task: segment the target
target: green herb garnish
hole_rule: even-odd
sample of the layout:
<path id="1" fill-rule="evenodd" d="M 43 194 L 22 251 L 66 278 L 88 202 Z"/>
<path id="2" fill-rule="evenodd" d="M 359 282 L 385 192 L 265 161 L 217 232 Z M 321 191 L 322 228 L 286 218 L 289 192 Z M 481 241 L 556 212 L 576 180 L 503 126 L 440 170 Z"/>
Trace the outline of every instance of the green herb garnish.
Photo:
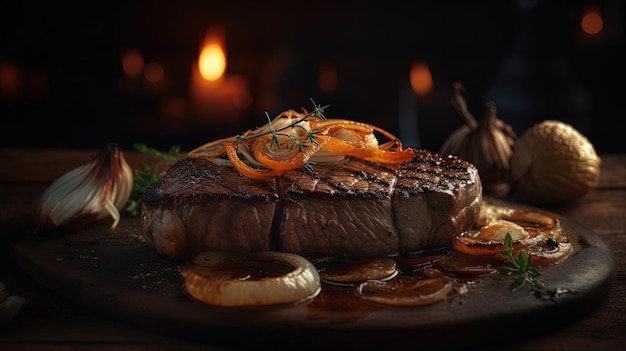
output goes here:
<path id="1" fill-rule="evenodd" d="M 154 148 L 147 147 L 145 144 L 134 144 L 133 148 L 142 153 L 153 155 L 161 159 L 157 163 L 151 164 L 143 163 L 141 169 L 136 169 L 134 175 L 133 188 L 129 200 L 124 209 L 124 213 L 129 216 L 139 216 L 141 205 L 141 197 L 151 184 L 162 178 L 168 168 L 177 161 L 180 153 L 180 146 L 172 146 L 168 152 L 162 152 Z"/>
<path id="2" fill-rule="evenodd" d="M 520 251 L 516 257 L 512 254 L 513 248 L 512 239 L 511 235 L 507 232 L 504 242 L 505 250 L 500 251 L 500 254 L 506 256 L 509 264 L 508 266 L 499 267 L 498 270 L 508 275 L 519 275 L 511 285 L 510 287 L 512 291 L 516 291 L 523 287 L 528 282 L 531 286 L 533 291 L 538 295 L 542 294 L 545 290 L 544 284 L 537 278 L 542 274 L 536 267 L 532 266 L 532 255 Z"/>
<path id="3" fill-rule="evenodd" d="M 310 99 L 314 107 L 313 111 L 307 113 L 293 122 L 285 126 L 278 128 L 274 128 L 270 115 L 266 111 L 265 113 L 267 121 L 268 130 L 260 133 L 249 136 L 238 135 L 234 137 L 239 141 L 249 141 L 267 135 L 271 135 L 270 148 L 274 147 L 279 150 L 281 149 L 281 144 L 278 137 L 285 137 L 289 139 L 289 150 L 292 150 L 297 147 L 299 152 L 301 152 L 312 144 L 319 145 L 316 140 L 316 135 L 320 133 L 320 130 L 306 130 L 300 123 L 307 120 L 311 117 L 317 117 L 323 120 L 326 120 L 325 111 L 330 105 L 323 106 L 316 104 L 314 100 Z M 305 141 L 301 141 L 295 134 L 286 132 L 284 131 L 296 129 L 294 128 L 299 128 L 307 133 Z M 305 162 L 302 168 L 304 172 L 313 173 L 313 170 L 311 162 Z"/>
<path id="4" fill-rule="evenodd" d="M 299 123 L 307 120 L 308 118 L 314 116 L 326 120 L 324 113 L 325 111 L 330 105 L 321 106 L 315 103 L 313 99 L 310 99 L 314 106 L 314 110 L 286 126 L 276 129 L 272 126 L 272 120 L 267 112 L 265 113 L 268 121 L 268 131 L 254 135 L 250 137 L 244 137 L 240 135 L 236 136 L 237 139 L 241 141 L 246 141 L 258 138 L 262 136 L 271 134 L 272 137 L 270 142 L 270 146 L 276 145 L 277 148 L 280 149 L 280 144 L 278 138 L 280 136 L 288 137 L 291 141 L 290 146 L 290 150 L 297 146 L 300 150 L 307 145 L 299 141 L 291 134 L 281 132 L 289 129 L 298 128 L 304 129 Z M 320 131 L 315 131 L 311 130 L 307 132 L 307 137 L 304 139 L 316 144 L 315 137 Z"/>

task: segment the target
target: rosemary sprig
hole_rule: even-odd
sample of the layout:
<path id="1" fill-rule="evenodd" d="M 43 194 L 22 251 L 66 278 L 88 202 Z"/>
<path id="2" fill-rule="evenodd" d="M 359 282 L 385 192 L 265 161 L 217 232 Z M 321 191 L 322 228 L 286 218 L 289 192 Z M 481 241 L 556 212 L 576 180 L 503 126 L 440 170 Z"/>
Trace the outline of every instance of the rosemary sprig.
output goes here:
<path id="1" fill-rule="evenodd" d="M 266 135 L 271 135 L 270 148 L 274 146 L 279 150 L 281 146 L 279 139 L 280 136 L 285 137 L 289 139 L 289 150 L 293 150 L 296 146 L 299 152 L 303 152 L 303 149 L 309 147 L 310 144 L 318 144 L 315 137 L 322 131 L 316 130 L 306 130 L 300 123 L 307 120 L 312 116 L 317 117 L 323 120 L 326 120 L 325 111 L 330 105 L 323 106 L 316 104 L 314 100 L 311 98 L 314 107 L 313 111 L 307 113 L 302 117 L 291 123 L 281 128 L 275 129 L 272 125 L 272 119 L 266 111 L 265 113 L 268 124 L 268 131 L 247 137 L 240 135 L 235 136 L 236 140 L 243 142 L 253 140 Z M 304 141 L 300 141 L 293 133 L 286 133 L 285 130 L 292 130 L 295 128 L 299 128 L 305 131 L 307 135 Z M 313 173 L 312 165 L 306 161 L 302 168 L 306 172 Z"/>
<path id="2" fill-rule="evenodd" d="M 278 129 L 272 128 L 272 120 L 267 112 L 265 113 L 268 121 L 268 131 L 263 133 L 256 134 L 249 137 L 244 137 L 240 135 L 236 136 L 236 139 L 240 141 L 247 141 L 255 139 L 268 134 L 272 136 L 270 143 L 270 145 L 276 145 L 277 148 L 280 148 L 280 144 L 278 140 L 279 135 L 287 137 L 291 140 L 290 149 L 296 146 L 301 149 L 306 146 L 304 143 L 296 141 L 292 135 L 288 133 L 280 133 L 286 130 L 296 128 L 303 128 L 298 124 L 314 116 L 326 120 L 325 114 L 325 109 L 329 107 L 330 105 L 323 106 L 316 104 L 314 100 L 310 99 L 314 106 L 314 110 L 310 112 L 288 125 Z M 320 131 L 312 131 L 307 131 L 307 135 L 306 139 L 311 143 L 315 143 L 315 137 Z"/>
<path id="3" fill-rule="evenodd" d="M 134 175 L 133 188 L 129 199 L 124 209 L 124 213 L 129 216 L 139 216 L 141 205 L 141 196 L 148 188 L 152 183 L 160 179 L 165 173 L 166 169 L 177 161 L 180 153 L 180 146 L 173 146 L 166 152 L 162 152 L 154 148 L 147 147 L 145 144 L 134 144 L 133 148 L 142 153 L 153 155 L 160 158 L 159 162 L 152 164 L 143 163 L 141 169 L 136 169 Z"/>
<path id="4" fill-rule="evenodd" d="M 510 286 L 512 291 L 516 291 L 522 288 L 526 283 L 530 284 L 533 291 L 538 295 L 542 294 L 545 290 L 544 285 L 538 277 L 542 274 L 536 267 L 532 266 L 532 255 L 520 251 L 516 257 L 512 254 L 513 248 L 512 239 L 511 235 L 507 232 L 504 242 L 505 250 L 500 251 L 500 254 L 506 256 L 509 264 L 508 266 L 499 267 L 498 270 L 508 275 L 519 275 Z"/>

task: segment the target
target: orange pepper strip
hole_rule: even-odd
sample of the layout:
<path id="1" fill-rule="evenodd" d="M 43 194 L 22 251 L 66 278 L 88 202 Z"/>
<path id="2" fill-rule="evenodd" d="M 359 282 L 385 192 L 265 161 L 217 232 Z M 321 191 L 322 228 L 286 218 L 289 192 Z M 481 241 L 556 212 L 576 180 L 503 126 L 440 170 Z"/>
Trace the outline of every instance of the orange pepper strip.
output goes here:
<path id="1" fill-rule="evenodd" d="M 255 179 L 264 179 L 283 174 L 283 170 L 275 170 L 277 169 L 267 170 L 257 169 L 249 166 L 240 159 L 237 154 L 237 143 L 231 140 L 228 140 L 224 142 L 225 150 L 230 160 L 235 168 L 242 174 L 250 178 Z"/>
<path id="2" fill-rule="evenodd" d="M 374 162 L 387 163 L 401 163 L 410 161 L 413 157 L 414 153 L 412 149 L 403 149 L 395 151 L 388 151 L 382 150 L 378 148 L 372 148 L 372 157 L 364 157 L 364 159 L 370 161 Z"/>
<path id="3" fill-rule="evenodd" d="M 253 144 L 253 152 L 256 159 L 258 161 L 267 167 L 273 169 L 286 170 L 301 169 L 310 157 L 323 148 L 330 139 L 330 137 L 319 135 L 315 138 L 316 143 L 311 143 L 301 151 L 297 149 L 289 156 L 281 159 L 274 158 L 267 154 L 268 151 L 266 147 L 271 141 L 271 137 L 268 136 L 256 139 Z"/>
<path id="4" fill-rule="evenodd" d="M 370 133 L 373 131 L 377 131 L 389 139 L 397 143 L 401 149 L 401 143 L 396 136 L 381 128 L 370 124 L 350 120 L 336 119 L 328 119 L 326 120 L 318 121 L 314 121 L 310 122 L 311 129 L 319 129 L 326 128 L 330 126 L 336 126 L 342 128 L 361 131 L 363 132 Z"/>
<path id="5" fill-rule="evenodd" d="M 342 128 L 336 128 L 336 130 L 331 128 L 330 132 L 328 134 L 333 135 L 331 134 L 337 131 L 344 130 L 350 131 L 359 141 L 364 142 L 366 141 L 366 137 L 368 136 L 372 136 L 374 135 L 372 131 L 371 130 L 365 131 L 358 130 L 345 128 L 341 127 Z M 342 138 L 340 137 L 340 139 L 344 139 Z"/>
<path id="6" fill-rule="evenodd" d="M 397 146 L 395 142 L 394 141 L 390 141 L 379 145 L 378 148 L 382 150 L 389 150 L 395 146 Z"/>
<path id="7" fill-rule="evenodd" d="M 330 127 L 329 131 L 332 132 L 338 129 L 347 129 L 351 130 L 358 131 L 368 134 L 372 133 L 374 129 L 370 125 L 358 122 L 346 120 L 328 119 L 329 120 L 309 121 L 309 125 L 311 129 L 316 130 L 326 129 Z"/>
<path id="8" fill-rule="evenodd" d="M 367 146 L 360 142 L 352 142 L 336 138 L 330 138 L 329 142 L 325 145 L 324 150 L 334 153 L 342 154 L 356 157 L 373 162 L 388 163 L 401 163 L 411 160 L 414 154 L 412 149 L 403 149 L 395 151 L 388 151 L 379 149 L 379 148 Z"/>

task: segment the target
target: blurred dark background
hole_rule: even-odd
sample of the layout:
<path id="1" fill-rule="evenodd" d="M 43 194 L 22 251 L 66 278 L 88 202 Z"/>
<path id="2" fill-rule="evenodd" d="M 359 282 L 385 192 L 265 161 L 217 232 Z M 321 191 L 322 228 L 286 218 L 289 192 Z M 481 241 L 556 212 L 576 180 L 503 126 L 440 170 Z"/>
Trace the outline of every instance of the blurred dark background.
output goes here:
<path id="1" fill-rule="evenodd" d="M 129 149 L 136 142 L 163 149 L 177 144 L 187 151 L 218 137 L 230 136 L 266 123 L 266 112 L 272 117 L 286 109 L 312 109 L 312 101 L 329 106 L 326 117 L 351 119 L 376 124 L 399 136 L 407 144 L 437 151 L 446 137 L 464 123 L 449 102 L 454 80 L 464 83 L 470 111 L 479 119 L 488 101 L 496 103 L 499 117 L 511 125 L 518 135 L 540 120 L 555 119 L 569 123 L 590 139 L 600 153 L 626 152 L 626 119 L 624 77 L 624 2 L 620 0 L 376 1 L 131 1 L 61 2 L 4 1 L 0 6 L 0 89 L 1 147 L 25 147 L 100 148 L 112 140 Z M 193 68 L 207 33 L 218 28 L 223 32 L 227 66 L 222 86 L 195 85 Z M 418 62 L 430 74 L 432 86 L 417 95 L 409 83 L 411 67 Z M 582 24 L 589 13 L 601 19 L 599 33 L 584 32 Z"/>

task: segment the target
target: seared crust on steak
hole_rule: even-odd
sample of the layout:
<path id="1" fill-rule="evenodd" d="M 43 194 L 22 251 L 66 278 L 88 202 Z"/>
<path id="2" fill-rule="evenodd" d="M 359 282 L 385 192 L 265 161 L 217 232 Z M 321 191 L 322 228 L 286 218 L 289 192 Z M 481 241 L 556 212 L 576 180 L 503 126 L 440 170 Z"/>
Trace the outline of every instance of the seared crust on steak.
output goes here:
<path id="1" fill-rule="evenodd" d="M 156 182 L 143 194 L 142 201 L 141 223 L 143 235 L 151 246 L 163 254 L 177 258 L 187 258 L 203 251 L 211 250 L 224 251 L 250 251 L 271 250 L 270 233 L 278 201 L 274 177 L 267 180 L 251 180 L 242 176 L 234 168 L 219 166 L 208 160 L 186 158 L 173 165 L 161 180 Z"/>
<path id="2" fill-rule="evenodd" d="M 435 247 L 450 245 L 455 235 L 471 228 L 477 218 L 482 200 L 482 185 L 476 168 L 470 163 L 455 157 L 417 149 L 412 160 L 395 167 L 376 164 L 358 159 L 351 159 L 335 167 L 313 166 L 314 173 L 299 171 L 289 171 L 278 177 L 261 180 L 247 178 L 230 167 L 216 165 L 210 161 L 197 158 L 186 158 L 171 167 L 163 178 L 154 184 L 143 194 L 141 219 L 142 233 L 149 244 L 162 254 L 179 259 L 186 259 L 204 251 L 248 251 L 271 250 L 295 253 L 310 258 L 344 255 L 357 256 L 387 255 L 405 253 Z"/>
<path id="3" fill-rule="evenodd" d="M 397 229 L 400 236 L 400 252 L 409 252 L 427 248 L 449 245 L 460 232 L 471 228 L 476 221 L 482 200 L 482 187 L 477 170 L 473 165 L 454 156 L 435 153 L 422 150 L 415 150 L 415 154 L 412 160 L 402 165 L 399 174 L 399 178 L 396 184 L 393 197 L 393 205 Z"/>
<path id="4" fill-rule="evenodd" d="M 293 171 L 287 172 L 278 179 L 281 206 L 278 234 L 278 248 L 282 251 L 298 253 L 304 256 L 371 255 L 389 254 L 398 250 L 398 235 L 393 222 L 392 199 L 393 189 L 396 179 L 395 171 L 355 159 L 347 162 L 340 167 L 331 169 L 316 167 L 315 174 Z"/>

